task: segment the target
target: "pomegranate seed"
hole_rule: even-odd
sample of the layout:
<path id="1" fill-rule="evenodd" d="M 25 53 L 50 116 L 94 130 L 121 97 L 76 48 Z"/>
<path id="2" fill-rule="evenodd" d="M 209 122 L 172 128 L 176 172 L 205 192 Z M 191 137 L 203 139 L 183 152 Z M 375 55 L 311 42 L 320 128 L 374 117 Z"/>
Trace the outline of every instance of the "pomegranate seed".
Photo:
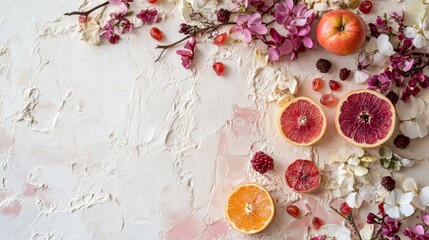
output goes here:
<path id="1" fill-rule="evenodd" d="M 219 76 L 223 75 L 224 71 L 224 67 L 223 63 L 219 62 L 215 62 L 213 65 L 213 68 L 216 74 Z"/>
<path id="2" fill-rule="evenodd" d="M 385 211 L 384 208 L 384 204 L 382 203 L 381 202 L 378 206 L 379 211 L 382 213 L 386 212 Z"/>
<path id="3" fill-rule="evenodd" d="M 338 82 L 334 80 L 330 80 L 329 82 L 329 86 L 331 90 L 336 91 L 340 89 L 341 87 L 340 83 L 338 83 Z"/>
<path id="4" fill-rule="evenodd" d="M 223 45 L 226 41 L 228 37 L 226 33 L 221 33 L 223 34 L 218 34 L 218 35 L 214 37 L 213 42 L 216 45 Z"/>
<path id="5" fill-rule="evenodd" d="M 373 2 L 366 0 L 364 1 L 360 4 L 359 9 L 362 13 L 367 14 L 371 12 L 372 8 L 372 3 Z"/>
<path id="6" fill-rule="evenodd" d="M 322 221 L 320 218 L 316 217 L 315 216 L 312 220 L 313 227 L 316 231 L 317 230 L 322 226 L 324 225 L 323 219 Z"/>
<path id="7" fill-rule="evenodd" d="M 151 4 L 156 4 L 158 0 L 149 0 L 147 1 Z"/>
<path id="8" fill-rule="evenodd" d="M 162 41 L 164 39 L 164 35 L 163 34 L 157 27 L 152 27 L 150 31 L 150 35 L 155 39 L 158 41 Z"/>
<path id="9" fill-rule="evenodd" d="M 315 78 L 312 83 L 312 86 L 313 90 L 318 92 L 322 90 L 323 86 L 323 80 L 320 78 Z"/>
<path id="10" fill-rule="evenodd" d="M 346 215 L 346 216 L 349 215 L 350 211 L 351 213 L 351 209 L 346 202 L 343 202 L 342 204 L 341 202 L 340 209 L 341 214 Z"/>
<path id="11" fill-rule="evenodd" d="M 330 93 L 322 95 L 321 100 L 320 98 L 320 103 L 325 106 L 331 106 L 336 102 L 336 98 L 333 94 Z"/>
<path id="12" fill-rule="evenodd" d="M 298 207 L 294 205 L 291 205 L 286 208 L 287 213 L 291 215 L 292 217 L 297 218 L 299 217 L 300 211 Z"/>

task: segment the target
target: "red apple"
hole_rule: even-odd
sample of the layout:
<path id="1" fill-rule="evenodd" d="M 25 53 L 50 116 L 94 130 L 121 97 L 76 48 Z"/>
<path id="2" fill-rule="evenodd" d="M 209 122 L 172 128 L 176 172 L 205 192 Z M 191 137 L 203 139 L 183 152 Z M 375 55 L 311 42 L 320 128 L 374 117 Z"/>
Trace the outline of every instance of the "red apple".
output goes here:
<path id="1" fill-rule="evenodd" d="M 340 56 L 351 54 L 361 47 L 365 41 L 366 37 L 366 29 L 364 21 L 356 14 L 347 10 L 335 10 L 323 14 L 318 24 L 316 32 L 317 39 L 320 45 L 328 51 L 337 55 L 342 55 Z"/>

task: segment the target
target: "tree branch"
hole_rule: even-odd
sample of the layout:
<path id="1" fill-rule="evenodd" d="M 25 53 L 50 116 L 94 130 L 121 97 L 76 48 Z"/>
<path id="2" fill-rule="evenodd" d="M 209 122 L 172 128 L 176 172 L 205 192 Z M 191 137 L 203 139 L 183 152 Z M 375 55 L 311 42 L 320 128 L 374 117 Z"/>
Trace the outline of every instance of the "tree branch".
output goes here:
<path id="1" fill-rule="evenodd" d="M 107 1 L 94 7 L 93 8 L 86 11 L 75 11 L 63 14 L 67 16 L 76 15 L 82 15 L 86 17 L 91 13 L 96 10 L 100 8 L 108 5 L 109 3 L 109 1 Z"/>

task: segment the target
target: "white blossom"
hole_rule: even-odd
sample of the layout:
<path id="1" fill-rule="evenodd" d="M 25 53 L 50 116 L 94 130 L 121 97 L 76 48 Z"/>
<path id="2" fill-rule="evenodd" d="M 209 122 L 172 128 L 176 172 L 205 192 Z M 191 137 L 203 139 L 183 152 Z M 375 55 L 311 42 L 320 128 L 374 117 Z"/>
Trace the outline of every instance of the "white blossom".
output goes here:
<path id="1" fill-rule="evenodd" d="M 400 129 L 403 134 L 408 137 L 412 139 L 419 137 L 420 139 L 428 134 L 429 119 L 425 112 L 426 110 L 426 104 L 421 98 L 417 97 L 411 96 L 409 102 L 407 103 L 403 101 L 399 101 L 396 106 L 397 111 L 399 118 L 402 122 L 400 125 Z"/>
<path id="2" fill-rule="evenodd" d="M 426 47 L 427 43 L 427 41 L 429 38 L 429 17 L 425 17 L 418 25 L 415 25 L 411 27 L 406 27 L 404 31 L 406 37 L 414 39 L 413 40 L 413 45 L 417 48 L 422 48 Z"/>
<path id="3" fill-rule="evenodd" d="M 393 218 L 398 219 L 405 217 L 411 216 L 414 212 L 415 210 L 411 203 L 413 199 L 413 193 L 410 192 L 404 193 L 399 189 L 394 189 L 384 200 L 384 209 L 387 215 L 388 215 Z"/>
<path id="4" fill-rule="evenodd" d="M 429 186 L 424 187 L 420 188 L 414 179 L 410 177 L 409 177 L 404 180 L 403 184 L 403 188 L 406 192 L 410 192 L 414 194 L 414 196 L 412 202 L 416 207 L 422 210 L 425 210 L 426 206 L 429 206 Z"/>

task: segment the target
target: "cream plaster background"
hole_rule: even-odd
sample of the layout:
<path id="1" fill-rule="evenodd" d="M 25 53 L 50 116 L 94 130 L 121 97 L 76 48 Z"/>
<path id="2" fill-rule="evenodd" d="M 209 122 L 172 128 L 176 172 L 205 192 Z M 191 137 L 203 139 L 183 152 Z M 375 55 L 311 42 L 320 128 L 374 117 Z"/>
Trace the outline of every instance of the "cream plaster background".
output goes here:
<path id="1" fill-rule="evenodd" d="M 0 0 L 0 231 L 0 239 L 245 239 L 302 239 L 312 216 L 294 222 L 284 211 L 286 204 L 302 198 L 286 187 L 283 176 L 286 166 L 297 158 L 313 158 L 322 169 L 329 153 L 346 144 L 337 135 L 333 126 L 333 109 L 327 109 L 329 124 L 326 136 L 312 148 L 296 148 L 284 142 L 277 130 L 275 122 L 278 106 L 266 100 L 272 89 L 275 75 L 281 80 L 288 74 L 293 74 L 300 80 L 298 94 L 317 99 L 321 96 L 308 90 L 312 78 L 320 75 L 314 67 L 316 60 L 323 56 L 333 62 L 333 68 L 325 78 L 334 78 L 341 67 L 353 68 L 356 64 L 356 55 L 340 58 L 328 54 L 321 49 L 302 54 L 297 62 L 284 61 L 264 67 L 256 58 L 254 46 L 242 44 L 232 44 L 221 48 L 200 41 L 197 46 L 198 55 L 192 72 L 183 68 L 174 50 L 169 50 L 158 64 L 153 62 L 159 52 L 154 49 L 156 43 L 148 36 L 150 27 L 145 26 L 124 37 L 116 47 L 104 42 L 101 46 L 93 46 L 78 39 L 76 17 L 63 17 L 64 12 L 95 5 L 97 1 L 85 2 L 58 0 L 7 1 Z M 257 182 L 267 187 L 275 197 L 278 213 L 272 225 L 261 234 L 251 237 L 242 236 L 228 227 L 223 215 L 224 201 L 232 188 L 243 182 Z M 429 180 L 425 176 L 428 156 L 427 139 L 413 142 L 413 147 L 401 154 L 425 161 L 401 173 L 421 176 L 419 183 L 429 184 Z M 328 191 L 320 191 L 296 203 L 305 211 L 304 203 L 327 221 L 338 222 L 338 218 L 326 212 L 327 204 L 331 197 Z M 167 36 L 166 43 L 181 37 L 177 32 L 181 19 L 173 3 L 160 4 L 167 19 L 158 25 Z M 275 158 L 275 170 L 264 177 L 253 172 L 248 164 L 253 152 L 262 149 Z M 224 62 L 227 67 L 225 77 L 217 77 L 210 67 L 215 60 Z M 377 1 L 374 8 L 383 9 L 387 5 L 397 8 L 401 6 L 389 1 Z M 364 88 L 350 80 L 344 83 L 343 93 L 351 89 Z M 148 4 L 137 0 L 135 10 Z M 374 14 L 365 17 L 374 18 Z"/>

